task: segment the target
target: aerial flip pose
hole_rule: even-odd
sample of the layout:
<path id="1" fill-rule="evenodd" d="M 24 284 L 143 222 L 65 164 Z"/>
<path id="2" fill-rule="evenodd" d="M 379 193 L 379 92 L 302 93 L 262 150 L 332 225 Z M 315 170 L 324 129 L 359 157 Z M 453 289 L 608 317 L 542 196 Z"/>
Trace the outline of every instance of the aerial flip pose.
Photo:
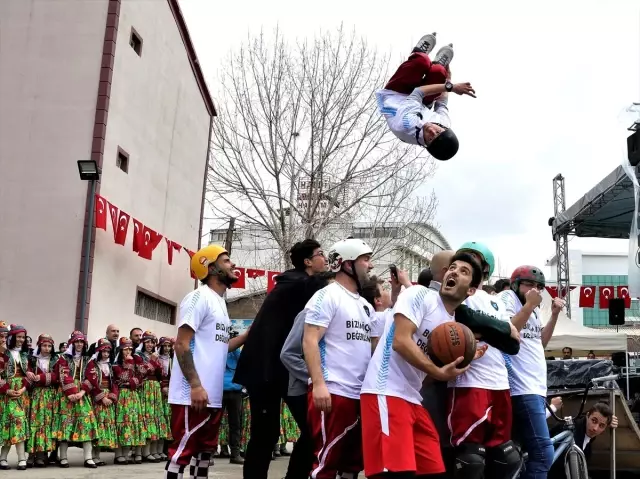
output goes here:
<path id="1" fill-rule="evenodd" d="M 440 48 L 433 61 L 428 56 L 435 46 L 435 33 L 422 37 L 407 60 L 402 63 L 384 88 L 375 93 L 379 109 L 385 118 L 392 132 L 403 142 L 423 146 L 437 160 L 448 160 L 457 153 L 459 145 L 457 137 L 451 129 L 447 105 L 449 91 L 461 95 L 468 95 L 475 98 L 475 91 L 470 83 L 452 83 L 449 65 L 453 57 L 452 43 Z"/>

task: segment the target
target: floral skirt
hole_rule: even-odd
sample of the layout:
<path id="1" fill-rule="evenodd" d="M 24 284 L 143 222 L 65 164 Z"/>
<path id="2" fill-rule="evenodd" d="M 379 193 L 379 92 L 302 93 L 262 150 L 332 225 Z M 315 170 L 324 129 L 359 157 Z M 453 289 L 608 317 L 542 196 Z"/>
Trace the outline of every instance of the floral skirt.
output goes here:
<path id="1" fill-rule="evenodd" d="M 279 444 L 285 444 L 289 442 L 296 442 L 300 435 L 300 431 L 296 422 L 287 406 L 283 400 L 281 411 L 281 436 Z"/>
<path id="2" fill-rule="evenodd" d="M 30 401 L 30 397 L 28 392 L 24 392 L 20 397 L 16 398 L 6 396 L 2 418 L 2 443 L 5 445 L 14 445 L 21 442 L 25 442 L 29 437 L 28 416 Z M 14 377 L 9 380 L 10 389 L 14 390 L 18 390 L 22 388 L 23 377 Z"/>
<path id="3" fill-rule="evenodd" d="M 55 436 L 58 441 L 64 441 L 78 443 L 93 441 L 97 435 L 97 428 L 96 419 L 91 398 L 85 395 L 76 402 L 72 402 L 61 391 L 60 398 L 60 405 L 57 426 L 55 432 Z M 76 380 L 75 383 L 80 391 L 80 382 Z"/>
<path id="4" fill-rule="evenodd" d="M 249 397 L 244 397 L 243 400 L 242 428 L 241 445 L 241 450 L 246 451 L 246 447 L 250 439 L 251 415 L 249 401 Z"/>
<path id="5" fill-rule="evenodd" d="M 94 409 L 97 425 L 97 431 L 95 445 L 99 447 L 114 449 L 117 447 L 117 439 L 115 414 L 116 408 L 116 402 L 109 406 L 106 406 L 100 402 L 94 402 Z M 108 394 L 110 389 L 102 389 L 102 391 Z"/>
<path id="6" fill-rule="evenodd" d="M 116 408 L 116 428 L 117 442 L 119 447 L 141 446 L 145 444 L 145 439 L 143 433 L 143 426 L 141 414 L 140 398 L 138 392 L 127 388 L 121 388 L 119 392 L 119 396 Z"/>
<path id="7" fill-rule="evenodd" d="M 56 435 L 56 420 L 59 407 L 60 397 L 60 393 L 56 388 L 48 387 L 36 387 L 31 394 L 31 405 L 29 417 L 29 430 L 28 453 L 46 452 L 50 452 L 55 450 L 57 446 Z"/>
<path id="8" fill-rule="evenodd" d="M 170 441 L 174 440 L 173 439 L 171 432 L 171 418 L 172 416 L 170 404 L 168 402 L 168 397 L 163 396 L 163 403 L 165 419 L 167 423 L 168 427 L 166 440 Z"/>
<path id="9" fill-rule="evenodd" d="M 144 426 L 143 432 L 145 441 L 152 441 L 163 440 L 169 436 L 169 426 L 166 420 L 164 401 L 161 391 L 160 382 L 153 380 L 145 380 L 139 392 L 141 404 L 142 415 Z"/>

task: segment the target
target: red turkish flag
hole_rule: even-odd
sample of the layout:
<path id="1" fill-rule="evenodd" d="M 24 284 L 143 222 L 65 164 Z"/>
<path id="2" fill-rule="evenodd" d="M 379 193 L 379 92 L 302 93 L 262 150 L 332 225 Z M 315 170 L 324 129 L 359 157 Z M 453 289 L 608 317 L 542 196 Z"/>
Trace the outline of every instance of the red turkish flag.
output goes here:
<path id="1" fill-rule="evenodd" d="M 595 296 L 596 286 L 581 286 L 580 291 L 579 303 L 579 307 L 584 308 L 593 308 L 595 304 Z"/>
<path id="2" fill-rule="evenodd" d="M 245 268 L 241 268 L 237 267 L 234 271 L 235 272 L 238 279 L 232 286 L 234 288 L 240 289 L 244 289 L 246 287 L 245 272 Z"/>
<path id="3" fill-rule="evenodd" d="M 134 226 L 133 239 L 133 243 L 132 248 L 134 252 L 139 252 L 140 248 L 143 243 L 143 238 L 144 226 L 141 222 L 134 218 L 133 217 Z"/>
<path id="4" fill-rule="evenodd" d="M 151 260 L 153 252 L 160 242 L 163 236 L 150 228 L 144 225 L 143 234 L 143 243 L 139 246 L 139 250 L 138 255 L 145 259 Z"/>
<path id="5" fill-rule="evenodd" d="M 178 251 L 179 253 L 182 248 L 182 246 L 176 242 L 173 241 L 167 238 L 165 238 L 167 244 L 168 264 L 172 265 L 173 258 L 173 254 L 174 250 Z"/>
<path id="6" fill-rule="evenodd" d="M 185 247 L 184 248 L 184 249 L 188 254 L 191 259 L 194 256 L 195 252 L 190 250 Z M 191 278 L 196 279 L 198 279 L 197 278 L 191 269 L 191 266 L 190 268 L 190 272 Z"/>
<path id="7" fill-rule="evenodd" d="M 558 291 L 557 286 L 545 286 L 545 288 L 551 297 L 552 298 L 557 298 L 558 296 Z"/>
<path id="8" fill-rule="evenodd" d="M 246 269 L 247 277 L 248 277 L 252 279 L 265 276 L 265 270 L 257 269 Z"/>
<path id="9" fill-rule="evenodd" d="M 120 210 L 117 224 L 117 228 L 114 232 L 114 240 L 116 244 L 124 245 L 126 240 L 130 218 L 130 215 L 122 210 Z"/>
<path id="10" fill-rule="evenodd" d="M 599 303 L 600 309 L 608 309 L 609 305 L 609 300 L 614 298 L 614 286 L 599 286 Z"/>
<path id="11" fill-rule="evenodd" d="M 270 271 L 268 272 L 267 281 L 267 292 L 269 292 L 274 288 L 276 284 L 276 280 L 275 277 L 280 274 L 282 273 L 274 271 Z"/>
<path id="12" fill-rule="evenodd" d="M 629 294 L 628 286 L 618 286 L 617 289 L 617 297 L 621 299 L 624 299 L 625 308 L 628 308 L 627 309 L 631 307 L 631 298 Z"/>
<path id="13" fill-rule="evenodd" d="M 107 202 L 101 195 L 95 194 L 95 226 L 106 231 L 107 221 Z"/>
<path id="14" fill-rule="evenodd" d="M 119 216 L 118 213 L 119 212 L 117 207 L 109 202 L 108 201 L 108 205 L 112 222 L 114 236 L 114 238 L 117 231 L 118 225 Z"/>

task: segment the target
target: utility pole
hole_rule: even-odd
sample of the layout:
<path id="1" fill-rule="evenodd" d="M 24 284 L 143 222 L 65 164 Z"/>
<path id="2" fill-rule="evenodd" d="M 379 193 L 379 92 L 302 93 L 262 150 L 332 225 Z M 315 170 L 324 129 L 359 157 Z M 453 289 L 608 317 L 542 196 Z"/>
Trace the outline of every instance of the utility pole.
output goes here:
<path id="1" fill-rule="evenodd" d="M 235 218 L 231 217 L 230 217 L 229 221 L 229 225 L 227 231 L 225 241 L 225 248 L 229 255 L 231 255 L 231 251 L 232 247 L 234 230 L 235 224 Z"/>

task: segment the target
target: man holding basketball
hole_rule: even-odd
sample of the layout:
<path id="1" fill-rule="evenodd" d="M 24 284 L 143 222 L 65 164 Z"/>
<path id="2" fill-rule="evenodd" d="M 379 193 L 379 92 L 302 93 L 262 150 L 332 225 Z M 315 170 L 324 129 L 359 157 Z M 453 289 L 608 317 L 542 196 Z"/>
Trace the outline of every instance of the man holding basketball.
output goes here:
<path id="1" fill-rule="evenodd" d="M 387 322 L 378 347 L 375 351 L 363 382 L 361 398 L 364 465 L 366 477 L 378 479 L 387 478 L 402 479 L 443 473 L 445 468 L 440 451 L 439 435 L 427 411 L 422 407 L 420 391 L 424 379 L 428 376 L 441 381 L 448 381 L 464 373 L 466 369 L 458 369 L 457 365 L 463 361 L 462 356 L 442 367 L 436 366 L 426 354 L 429 334 L 440 324 L 455 320 L 454 312 L 467 297 L 475 292 L 482 279 L 482 268 L 470 254 L 460 253 L 453 256 L 439 293 L 419 285 L 408 288 L 401 293 L 396 303 L 393 322 Z M 502 332 L 504 323 L 490 319 L 489 323 L 496 322 Z"/>
<path id="2" fill-rule="evenodd" d="M 512 477 L 520 466 L 520 456 L 511 439 L 512 410 L 508 374 L 504 356 L 500 350 L 490 346 L 482 357 L 472 363 L 466 372 L 449 383 L 449 401 L 447 417 L 451 445 L 454 449 L 455 463 L 453 475 L 455 479 L 471 479 Z M 478 288 L 474 294 L 465 299 L 464 304 L 472 310 L 487 314 L 499 320 L 508 322 L 510 318 L 500 300 Z M 493 254 L 487 246 L 478 242 L 467 242 L 461 246 L 459 251 L 472 255 L 483 267 L 483 282 L 488 281 L 493 272 L 495 263 Z M 511 324 L 513 336 L 519 336 L 515 327 Z"/>

